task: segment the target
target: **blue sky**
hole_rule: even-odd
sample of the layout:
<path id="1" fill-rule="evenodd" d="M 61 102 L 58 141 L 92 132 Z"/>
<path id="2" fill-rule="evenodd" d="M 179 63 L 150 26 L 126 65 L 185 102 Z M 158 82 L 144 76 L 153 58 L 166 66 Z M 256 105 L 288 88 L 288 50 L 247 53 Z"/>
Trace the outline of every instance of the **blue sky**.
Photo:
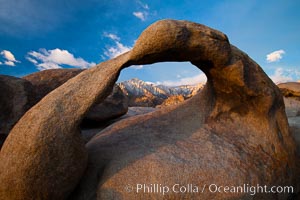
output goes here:
<path id="1" fill-rule="evenodd" d="M 145 28 L 157 20 L 168 18 L 183 20 L 188 20 L 201 23 L 224 32 L 229 38 L 230 42 L 245 52 L 257 62 L 275 82 L 295 81 L 300 79 L 300 1 L 292 0 L 255 1 L 255 0 L 225 1 L 217 0 L 213 1 L 181 0 L 81 0 L 0 0 L 0 74 L 4 74 L 16 76 L 21 76 L 41 70 L 55 68 L 87 68 L 113 57 L 132 48 L 134 42 Z M 121 81 L 136 77 L 146 81 L 170 85 L 193 84 L 206 79 L 200 70 L 188 63 L 160 63 L 151 65 L 131 67 L 123 71 L 119 79 Z"/>

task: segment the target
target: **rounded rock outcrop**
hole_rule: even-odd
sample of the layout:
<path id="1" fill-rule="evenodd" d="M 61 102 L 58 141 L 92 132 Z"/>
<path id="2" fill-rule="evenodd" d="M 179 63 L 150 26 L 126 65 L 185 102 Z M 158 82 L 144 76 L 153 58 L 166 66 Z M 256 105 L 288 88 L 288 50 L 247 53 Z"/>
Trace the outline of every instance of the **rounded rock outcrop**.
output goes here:
<path id="1" fill-rule="evenodd" d="M 285 82 L 287 83 L 282 83 L 278 84 L 278 86 L 280 89 L 282 93 L 285 97 L 300 97 L 300 82 Z"/>
<path id="2" fill-rule="evenodd" d="M 81 69 L 48 69 L 50 70 L 45 70 L 30 74 L 21 78 L 28 81 L 33 85 L 35 92 L 35 100 L 34 104 L 41 100 L 42 98 L 52 91 L 66 82 L 70 79 L 76 76 L 84 70 Z"/>
<path id="3" fill-rule="evenodd" d="M 96 102 L 86 115 L 84 120 L 86 121 L 97 122 L 104 122 L 113 119 L 117 118 L 127 113 L 128 109 L 128 102 L 127 98 L 118 85 L 115 84 L 112 92 L 104 101 L 100 103 Z"/>
<path id="4" fill-rule="evenodd" d="M 41 100 L 45 96 L 49 93 L 57 88 L 62 85 L 70 79 L 73 78 L 85 70 L 79 69 L 49 69 L 51 70 L 46 70 L 38 72 L 28 75 L 22 78 L 28 81 L 32 84 L 35 92 L 35 96 L 33 104 L 34 104 Z M 101 103 L 95 102 L 93 106 L 90 109 L 84 120 L 85 124 L 91 124 L 101 122 L 105 122 L 112 119 L 125 115 L 128 109 L 128 105 L 126 97 L 122 92 L 120 88 L 116 84 L 111 94 Z"/>
<path id="5" fill-rule="evenodd" d="M 134 190 L 139 183 L 159 183 L 169 186 L 176 184 L 185 185 L 192 183 L 198 186 L 206 184 L 229 185 L 239 186 L 245 183 L 252 185 L 291 185 L 296 189 L 299 179 L 295 141 L 290 133 L 284 109 L 283 99 L 279 90 L 258 65 L 244 53 L 229 43 L 226 35 L 202 25 L 187 21 L 163 20 L 152 25 L 142 33 L 132 50 L 114 59 L 102 63 L 83 72 L 46 96 L 23 116 L 15 126 L 6 140 L 0 153 L 0 198 L 9 199 L 86 199 L 150 199 L 162 197 L 160 193 L 129 192 L 123 188 L 130 185 Z M 85 149 L 81 143 L 77 129 L 82 119 L 95 101 L 102 101 L 111 92 L 121 70 L 131 65 L 155 63 L 163 61 L 190 61 L 206 74 L 208 81 L 201 93 L 177 106 L 167 107 L 157 111 L 123 120 L 109 127 L 93 138 L 86 146 L 89 158 L 88 163 Z M 212 193 L 206 191 L 200 194 L 202 199 L 287 199 L 290 194 L 284 193 L 278 194 L 258 193 L 253 196 L 243 193 Z M 170 199 L 197 199 L 200 193 L 190 193 L 180 194 L 170 192 L 163 197 Z"/>
<path id="6" fill-rule="evenodd" d="M 7 135 L 13 127 L 28 109 L 32 106 L 32 102 L 35 95 L 34 93 L 32 84 L 29 82 L 16 77 L 0 75 L 0 92 L 1 96 L 0 101 L 0 134 Z"/>
<path id="7" fill-rule="evenodd" d="M 281 83 L 277 85 L 279 88 L 281 92 L 284 97 L 285 110 L 287 115 L 287 117 L 295 117 L 299 116 L 300 110 L 300 83 L 298 82 L 288 82 L 284 83 Z"/>

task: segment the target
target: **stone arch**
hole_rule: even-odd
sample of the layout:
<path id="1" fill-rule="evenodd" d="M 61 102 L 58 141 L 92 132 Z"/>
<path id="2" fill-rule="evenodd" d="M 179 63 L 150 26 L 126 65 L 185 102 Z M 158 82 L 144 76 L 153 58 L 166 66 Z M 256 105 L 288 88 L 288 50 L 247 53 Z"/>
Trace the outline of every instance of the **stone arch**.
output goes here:
<path id="1" fill-rule="evenodd" d="M 202 25 L 191 22 L 171 20 L 163 20 L 155 23 L 146 29 L 140 36 L 132 50 L 114 59 L 101 63 L 71 79 L 63 85 L 50 93 L 24 115 L 11 131 L 0 152 L 0 199 L 66 199 L 78 183 L 84 172 L 87 162 L 87 153 L 78 131 L 78 125 L 87 111 L 97 99 L 103 100 L 110 92 L 121 70 L 132 65 L 147 64 L 166 61 L 189 61 L 203 71 L 208 79 L 201 102 L 205 108 L 202 114 L 203 118 L 202 124 L 208 125 L 207 130 L 200 130 L 214 132 L 222 136 L 229 141 L 235 137 L 243 136 L 243 142 L 239 143 L 240 148 L 248 148 L 251 158 L 255 156 L 255 151 L 251 150 L 253 143 L 273 158 L 268 160 L 265 175 L 257 171 L 257 175 L 262 175 L 262 183 L 276 183 L 273 173 L 294 175 L 295 158 L 287 155 L 295 155 L 295 146 L 288 130 L 288 126 L 284 111 L 283 101 L 279 90 L 256 63 L 245 54 L 230 44 L 225 34 Z M 288 166 L 283 169 L 272 169 L 272 166 Z M 283 136 L 278 140 L 278 132 Z M 272 148 L 269 142 L 273 142 Z M 262 123 L 264 127 L 259 127 Z"/>
<path id="2" fill-rule="evenodd" d="M 129 107 L 159 107 L 177 104 L 190 98 L 201 90 L 205 84 L 207 79 L 206 75 L 198 68 L 189 62 L 161 62 L 152 64 L 133 66 L 122 70 L 118 79 L 117 83 L 123 90 L 127 96 Z M 131 85 L 137 85 L 142 87 L 140 89 L 132 90 Z M 152 97 L 148 92 L 154 92 Z M 154 108 L 149 110 L 153 111 Z M 146 84 L 146 88 L 144 84 Z"/>

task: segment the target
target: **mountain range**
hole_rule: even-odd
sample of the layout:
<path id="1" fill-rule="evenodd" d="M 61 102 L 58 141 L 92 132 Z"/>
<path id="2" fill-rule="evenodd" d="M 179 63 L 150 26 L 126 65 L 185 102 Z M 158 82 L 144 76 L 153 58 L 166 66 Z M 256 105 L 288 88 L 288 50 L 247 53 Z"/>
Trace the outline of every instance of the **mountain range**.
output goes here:
<path id="1" fill-rule="evenodd" d="M 128 98 L 129 106 L 155 107 L 158 105 L 164 104 L 164 102 L 169 105 L 170 104 L 175 104 L 185 100 L 193 96 L 199 92 L 203 88 L 204 84 L 200 83 L 196 85 L 185 85 L 172 87 L 163 85 L 156 85 L 156 84 L 143 81 L 137 78 L 132 79 L 118 83 L 119 86 L 123 92 Z"/>

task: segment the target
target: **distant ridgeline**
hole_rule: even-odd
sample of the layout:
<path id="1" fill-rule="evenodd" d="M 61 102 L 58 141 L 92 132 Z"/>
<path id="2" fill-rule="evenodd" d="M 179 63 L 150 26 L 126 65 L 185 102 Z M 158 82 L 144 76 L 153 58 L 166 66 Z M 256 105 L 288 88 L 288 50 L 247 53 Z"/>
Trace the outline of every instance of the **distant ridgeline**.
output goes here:
<path id="1" fill-rule="evenodd" d="M 203 88 L 204 84 L 200 83 L 196 85 L 188 85 L 176 86 L 172 87 L 163 85 L 156 85 L 152 83 L 148 83 L 143 81 L 136 78 L 119 83 L 118 84 L 122 90 L 124 94 L 128 96 L 129 106 L 155 107 L 155 106 L 163 104 L 166 100 L 175 102 L 180 102 L 193 96 L 199 92 Z"/>

